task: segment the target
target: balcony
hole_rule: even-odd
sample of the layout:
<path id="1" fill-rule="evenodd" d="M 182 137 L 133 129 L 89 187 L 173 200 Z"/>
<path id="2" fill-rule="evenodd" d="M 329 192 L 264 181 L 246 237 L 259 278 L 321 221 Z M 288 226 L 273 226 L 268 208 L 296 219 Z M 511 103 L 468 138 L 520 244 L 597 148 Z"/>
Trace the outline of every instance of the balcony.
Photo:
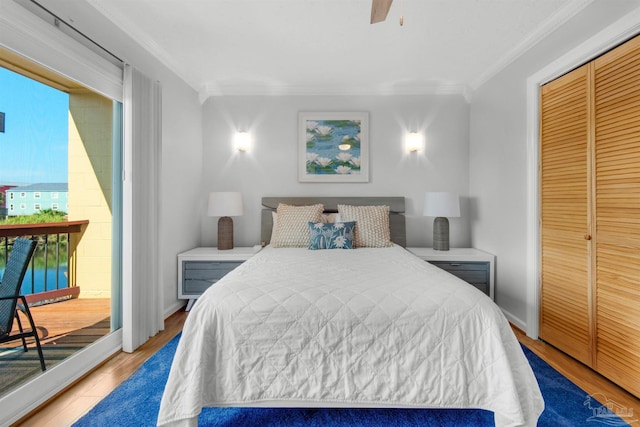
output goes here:
<path id="1" fill-rule="evenodd" d="M 86 220 L 44 224 L 4 225 L 0 226 L 0 273 L 3 272 L 10 247 L 15 237 L 23 237 L 32 238 L 38 241 L 35 253 L 22 285 L 22 292 L 25 296 L 31 309 L 41 343 L 46 364 L 49 369 L 75 352 L 94 342 L 110 332 L 111 328 L 110 322 L 111 302 L 110 298 L 89 298 L 83 297 L 78 279 L 78 247 L 89 221 Z M 29 351 L 24 353 L 20 340 L 0 345 L 0 395 L 4 394 L 41 372 L 38 356 L 33 339 L 27 339 Z M 26 318 L 21 317 L 23 326 L 28 325 Z"/>
<path id="2" fill-rule="evenodd" d="M 110 332 L 110 300 L 105 298 L 101 299 L 92 299 L 74 298 L 54 303 L 32 307 L 31 310 L 41 342 L 44 358 L 48 370 L 67 357 L 96 341 Z M 33 339 L 29 338 L 27 342 L 29 351 L 25 353 L 19 340 L 13 342 L 0 345 L 0 396 L 41 373 L 40 363 Z M 28 325 L 24 317 L 22 325 Z"/>
<path id="3" fill-rule="evenodd" d="M 22 291 L 30 305 L 78 296 L 80 290 L 77 286 L 75 270 L 76 259 L 75 254 L 75 248 L 89 222 L 90 221 L 79 221 L 52 223 L 5 225 L 0 226 L 0 269 L 4 270 L 4 266 L 8 257 L 10 244 L 15 237 L 29 237 L 37 240 L 38 244 L 28 271 L 23 282 Z"/>

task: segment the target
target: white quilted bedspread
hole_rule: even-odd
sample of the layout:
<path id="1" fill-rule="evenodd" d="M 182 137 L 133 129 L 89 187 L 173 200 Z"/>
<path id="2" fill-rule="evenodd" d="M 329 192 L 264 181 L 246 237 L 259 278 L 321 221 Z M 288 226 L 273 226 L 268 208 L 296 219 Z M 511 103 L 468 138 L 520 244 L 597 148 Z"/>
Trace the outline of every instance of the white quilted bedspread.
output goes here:
<path id="1" fill-rule="evenodd" d="M 344 406 L 480 408 L 494 411 L 497 426 L 535 425 L 544 405 L 537 382 L 516 338 L 499 308 L 480 291 L 446 272 L 419 259 L 399 246 L 389 248 L 345 250 L 278 249 L 267 247 L 208 289 L 195 305 L 187 319 L 163 396 L 158 421 L 159 425 L 194 425 L 203 406 Z"/>

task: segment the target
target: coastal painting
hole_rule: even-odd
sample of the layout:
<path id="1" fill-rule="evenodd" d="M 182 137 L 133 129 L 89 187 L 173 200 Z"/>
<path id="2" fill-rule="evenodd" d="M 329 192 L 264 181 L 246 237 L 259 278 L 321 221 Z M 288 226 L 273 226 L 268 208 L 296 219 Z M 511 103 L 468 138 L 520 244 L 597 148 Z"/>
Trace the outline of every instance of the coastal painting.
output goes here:
<path id="1" fill-rule="evenodd" d="M 369 182 L 368 151 L 368 112 L 300 112 L 299 117 L 299 139 L 298 143 L 299 161 L 298 169 L 300 182 Z"/>

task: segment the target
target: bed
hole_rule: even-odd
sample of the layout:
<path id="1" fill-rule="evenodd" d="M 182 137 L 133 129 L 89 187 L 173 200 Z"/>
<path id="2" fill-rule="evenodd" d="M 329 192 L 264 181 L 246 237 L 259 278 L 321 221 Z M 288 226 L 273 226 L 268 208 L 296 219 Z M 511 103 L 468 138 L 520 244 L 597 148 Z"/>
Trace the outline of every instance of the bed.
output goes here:
<path id="1" fill-rule="evenodd" d="M 262 239 L 266 247 L 207 290 L 194 306 L 187 318 L 161 403 L 158 425 L 197 425 L 197 416 L 205 406 L 460 408 L 477 408 L 493 411 L 497 426 L 535 425 L 544 405 L 538 384 L 520 346 L 502 312 L 485 294 L 454 276 L 405 251 L 404 198 L 263 198 Z M 321 219 L 308 225 L 312 237 L 307 247 L 283 245 L 285 230 L 293 227 L 286 214 L 319 204 L 325 209 Z M 366 247 L 368 221 L 379 221 L 377 208 L 385 206 L 388 219 L 381 229 L 387 229 L 390 246 Z M 328 245 L 328 234 L 316 233 L 314 227 L 353 237 L 355 249 L 309 250 L 318 240 Z M 320 224 L 335 220 L 337 210 L 341 215 L 336 224 Z M 279 209 L 282 204 L 292 210 Z"/>

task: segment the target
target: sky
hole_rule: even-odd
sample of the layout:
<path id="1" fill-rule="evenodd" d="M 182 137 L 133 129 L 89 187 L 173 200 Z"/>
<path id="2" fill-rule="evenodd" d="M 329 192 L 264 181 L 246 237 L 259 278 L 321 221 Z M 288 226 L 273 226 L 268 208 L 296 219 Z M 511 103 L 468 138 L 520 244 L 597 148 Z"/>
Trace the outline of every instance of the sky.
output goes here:
<path id="1" fill-rule="evenodd" d="M 68 179 L 68 110 L 69 96 L 65 93 L 0 67 L 0 112 L 5 112 L 5 133 L 0 132 L 0 184 L 67 183 Z"/>

